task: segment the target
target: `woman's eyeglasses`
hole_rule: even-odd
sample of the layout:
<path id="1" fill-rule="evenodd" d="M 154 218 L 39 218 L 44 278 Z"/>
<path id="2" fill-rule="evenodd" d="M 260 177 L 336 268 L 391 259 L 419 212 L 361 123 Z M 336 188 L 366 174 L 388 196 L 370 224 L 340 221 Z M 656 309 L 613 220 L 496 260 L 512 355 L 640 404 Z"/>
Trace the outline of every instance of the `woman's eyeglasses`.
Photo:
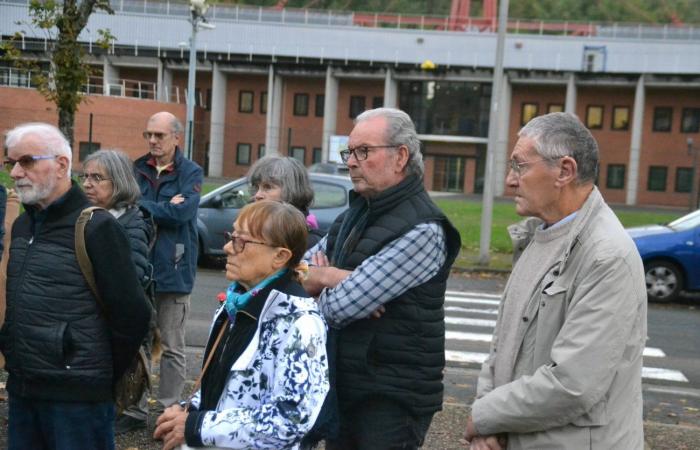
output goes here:
<path id="1" fill-rule="evenodd" d="M 59 155 L 23 155 L 17 159 L 7 158 L 3 161 L 3 165 L 7 171 L 11 171 L 17 163 L 25 170 L 29 170 L 34 166 L 37 161 L 42 160 L 56 159 Z"/>
<path id="2" fill-rule="evenodd" d="M 79 178 L 81 182 L 89 181 L 93 183 L 100 183 L 103 181 L 110 181 L 111 179 L 104 176 L 98 173 L 83 173 L 77 176 Z"/>
<path id="3" fill-rule="evenodd" d="M 242 253 L 244 250 L 247 243 L 257 244 L 260 245 L 271 246 L 270 244 L 263 242 L 250 240 L 237 236 L 230 232 L 224 232 L 224 237 L 225 235 L 226 242 L 231 242 L 234 250 L 238 253 Z"/>

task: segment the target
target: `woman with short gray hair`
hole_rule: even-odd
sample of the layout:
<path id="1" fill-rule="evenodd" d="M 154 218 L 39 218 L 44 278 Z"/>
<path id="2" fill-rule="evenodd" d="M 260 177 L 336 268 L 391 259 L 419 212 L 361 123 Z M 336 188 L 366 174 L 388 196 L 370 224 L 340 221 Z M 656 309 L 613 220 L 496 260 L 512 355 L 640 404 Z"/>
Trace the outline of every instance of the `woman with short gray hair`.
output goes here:
<path id="1" fill-rule="evenodd" d="M 308 212 L 314 197 L 314 193 L 310 183 L 307 171 L 303 164 L 294 158 L 269 155 L 258 160 L 253 164 L 247 176 L 250 184 L 252 201 L 270 200 L 290 203 L 304 214 L 309 229 L 308 238 L 308 249 L 318 242 L 323 235 L 318 229 L 318 224 L 314 215 Z"/>

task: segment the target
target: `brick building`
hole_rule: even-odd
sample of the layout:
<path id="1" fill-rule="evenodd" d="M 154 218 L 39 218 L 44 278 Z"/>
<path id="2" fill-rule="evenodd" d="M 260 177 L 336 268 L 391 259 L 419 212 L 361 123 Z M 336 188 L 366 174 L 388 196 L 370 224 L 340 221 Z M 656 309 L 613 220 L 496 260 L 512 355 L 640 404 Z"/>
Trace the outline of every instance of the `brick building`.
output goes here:
<path id="1" fill-rule="evenodd" d="M 334 158 L 329 145 L 331 135 L 348 135 L 354 117 L 365 109 L 385 105 L 404 109 L 414 118 L 424 146 L 426 188 L 439 191 L 480 192 L 483 186 L 496 35 L 492 31 L 465 26 L 458 30 L 442 31 L 439 25 L 401 27 L 401 22 L 392 26 L 375 21 L 375 27 L 358 26 L 353 15 L 299 10 L 272 10 L 216 5 L 206 14 L 217 29 L 198 32 L 194 156 L 210 176 L 237 177 L 245 174 L 253 162 L 263 154 L 277 152 L 301 159 L 306 165 Z M 598 25 L 550 33 L 521 34 L 512 24 L 506 39 L 504 87 L 500 93 L 499 137 L 495 155 L 496 195 L 505 195 L 506 162 L 519 128 L 532 117 L 551 111 L 572 111 L 584 121 L 600 144 L 601 160 L 598 184 L 607 200 L 615 203 L 687 206 L 693 171 L 688 139 L 700 148 L 700 29 L 689 27 L 610 27 Z M 121 148 L 135 158 L 147 150 L 141 135 L 146 119 L 158 110 L 169 110 L 185 121 L 188 52 L 184 43 L 190 35 L 186 4 L 179 3 L 121 0 L 114 15 L 95 13 L 82 37 L 97 75 L 86 88 L 88 97 L 76 117 L 76 162 L 95 148 Z M 55 108 L 32 89 L 28 74 L 0 66 L 0 130 L 28 120 L 56 121 Z M 27 6 L 0 0 L 0 33 L 6 37 L 21 28 L 15 22 L 27 19 Z M 91 45 L 98 28 L 109 28 L 118 39 L 106 52 Z M 42 56 L 45 41 L 27 39 L 25 51 Z M 425 71 L 420 64 L 431 59 L 437 67 Z"/>

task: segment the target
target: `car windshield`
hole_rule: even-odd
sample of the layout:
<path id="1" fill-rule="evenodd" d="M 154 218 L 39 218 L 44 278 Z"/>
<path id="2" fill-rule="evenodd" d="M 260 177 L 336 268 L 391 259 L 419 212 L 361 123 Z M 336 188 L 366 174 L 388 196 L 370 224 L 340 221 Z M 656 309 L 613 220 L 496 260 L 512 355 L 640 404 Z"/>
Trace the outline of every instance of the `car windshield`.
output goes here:
<path id="1" fill-rule="evenodd" d="M 673 229 L 679 231 L 691 229 L 696 227 L 700 225 L 700 210 L 696 210 L 696 211 L 681 217 L 669 223 L 668 226 Z"/>

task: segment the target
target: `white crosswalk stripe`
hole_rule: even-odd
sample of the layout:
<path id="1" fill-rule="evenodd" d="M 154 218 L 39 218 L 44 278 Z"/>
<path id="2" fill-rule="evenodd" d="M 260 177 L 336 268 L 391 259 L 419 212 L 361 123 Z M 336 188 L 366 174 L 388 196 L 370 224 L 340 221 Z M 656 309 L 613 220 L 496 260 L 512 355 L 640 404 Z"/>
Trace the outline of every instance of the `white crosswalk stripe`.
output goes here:
<path id="1" fill-rule="evenodd" d="M 501 296 L 497 294 L 488 294 L 484 293 L 447 291 L 445 310 L 446 314 L 445 321 L 448 328 L 446 332 L 446 360 L 452 363 L 481 365 L 487 358 L 498 311 Z M 649 379 L 687 383 L 688 379 L 681 371 L 660 367 L 650 367 L 644 366 L 642 372 L 643 379 Z M 662 364 L 666 355 L 662 349 L 653 347 L 646 347 L 643 352 L 645 362 L 655 364 Z"/>

